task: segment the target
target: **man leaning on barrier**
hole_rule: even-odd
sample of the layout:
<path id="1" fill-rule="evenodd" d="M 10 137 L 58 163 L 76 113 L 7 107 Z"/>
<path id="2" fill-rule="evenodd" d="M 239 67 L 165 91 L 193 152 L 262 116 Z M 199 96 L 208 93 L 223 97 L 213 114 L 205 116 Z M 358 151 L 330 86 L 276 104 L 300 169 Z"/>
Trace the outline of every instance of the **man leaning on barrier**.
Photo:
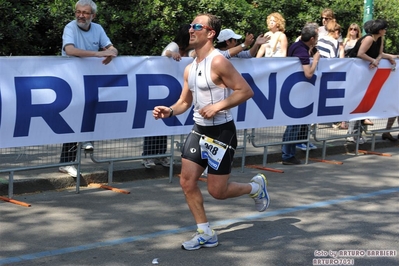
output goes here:
<path id="1" fill-rule="evenodd" d="M 301 32 L 301 38 L 296 42 L 290 46 L 288 52 L 288 56 L 294 57 L 298 57 L 302 65 L 305 77 L 308 79 L 312 78 L 316 69 L 320 56 L 318 51 L 313 51 L 313 63 L 310 62 L 310 51 L 316 47 L 318 36 L 318 29 L 317 24 L 311 23 L 307 23 L 304 27 Z M 295 157 L 296 151 L 296 144 L 282 144 L 282 163 L 285 165 L 296 165 L 302 163 Z M 298 140 L 299 135 L 300 131 L 301 125 L 288 125 L 283 135 L 283 142 Z M 312 91 L 307 91 L 303 93 L 312 93 Z"/>
<path id="2" fill-rule="evenodd" d="M 106 65 L 115 57 L 118 55 L 118 52 L 111 42 L 101 25 L 92 22 L 96 15 L 97 7 L 93 1 L 89 0 L 79 0 L 75 5 L 75 19 L 66 25 L 63 32 L 62 41 L 62 55 L 65 56 L 88 57 L 102 57 L 105 59 L 101 62 Z M 76 151 L 77 143 L 64 143 L 62 149 L 60 160 L 61 163 L 72 162 L 76 161 Z M 73 177 L 77 177 L 77 170 L 73 165 L 59 167 L 59 171 L 62 172 L 67 173 Z M 88 150 L 92 150 L 93 146 L 90 142 L 86 142 L 83 147 Z"/>

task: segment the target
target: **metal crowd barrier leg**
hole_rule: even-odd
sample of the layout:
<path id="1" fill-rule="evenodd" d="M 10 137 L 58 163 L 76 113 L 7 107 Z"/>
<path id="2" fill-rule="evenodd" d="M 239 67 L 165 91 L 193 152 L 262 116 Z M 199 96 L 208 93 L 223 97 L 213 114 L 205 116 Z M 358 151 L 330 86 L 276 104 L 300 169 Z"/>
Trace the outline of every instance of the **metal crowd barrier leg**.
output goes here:
<path id="1" fill-rule="evenodd" d="M 108 185 L 112 185 L 111 184 L 113 181 L 113 176 L 114 166 L 114 162 L 112 161 L 110 161 L 108 167 Z"/>
<path id="2" fill-rule="evenodd" d="M 9 174 L 8 190 L 8 196 L 11 200 L 13 197 L 13 183 L 14 175 L 14 171 L 10 171 Z"/>
<path id="3" fill-rule="evenodd" d="M 170 162 L 169 169 L 169 183 L 172 183 L 173 177 L 173 173 L 174 157 L 174 144 L 173 146 L 174 140 L 174 135 L 171 136 L 171 140 L 170 143 L 171 141 L 170 150 L 171 154 L 169 162 Z"/>
<path id="4" fill-rule="evenodd" d="M 82 143 L 78 143 L 77 148 L 76 160 L 77 164 L 77 169 L 76 186 L 76 192 L 77 194 L 80 193 L 80 189 L 81 167 L 81 151 Z"/>
<path id="5" fill-rule="evenodd" d="M 267 162 L 268 150 L 268 146 L 265 146 L 264 148 L 262 162 L 262 166 L 266 166 Z"/>
<path id="6" fill-rule="evenodd" d="M 246 150 L 247 144 L 247 139 L 249 142 L 250 136 L 249 137 L 248 132 L 246 128 L 244 131 L 243 143 L 242 150 L 241 168 L 241 172 L 244 173 L 245 169 Z"/>

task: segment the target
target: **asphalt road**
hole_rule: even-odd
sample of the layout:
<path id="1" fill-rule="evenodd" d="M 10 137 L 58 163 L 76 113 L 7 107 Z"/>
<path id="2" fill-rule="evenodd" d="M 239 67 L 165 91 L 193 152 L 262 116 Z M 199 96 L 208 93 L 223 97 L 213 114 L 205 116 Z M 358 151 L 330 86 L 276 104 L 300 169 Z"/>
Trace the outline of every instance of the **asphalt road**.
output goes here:
<path id="1" fill-rule="evenodd" d="M 176 177 L 170 184 L 168 178 L 136 181 L 113 184 L 118 188 L 131 192 L 126 194 L 90 187 L 82 188 L 77 195 L 74 188 L 64 190 L 14 196 L 14 199 L 29 203 L 32 207 L 24 207 L 0 201 L 0 265 L 151 265 L 155 258 L 159 265 L 354 265 L 399 265 L 399 150 L 397 146 L 379 151 L 393 156 L 361 155 L 334 155 L 326 159 L 343 162 L 343 165 L 314 162 L 298 166 L 285 166 L 280 163 L 267 165 L 284 171 L 284 173 L 261 171 L 267 176 L 269 183 L 268 190 L 271 197 L 271 205 L 265 213 L 255 212 L 253 200 L 246 196 L 222 201 L 211 198 L 206 191 L 206 182 L 200 182 L 209 219 L 219 238 L 219 247 L 205 248 L 195 251 L 185 251 L 180 248 L 182 242 L 188 240 L 196 230 Z M 243 173 L 234 168 L 231 180 L 247 183 L 259 170 L 249 168 Z"/>

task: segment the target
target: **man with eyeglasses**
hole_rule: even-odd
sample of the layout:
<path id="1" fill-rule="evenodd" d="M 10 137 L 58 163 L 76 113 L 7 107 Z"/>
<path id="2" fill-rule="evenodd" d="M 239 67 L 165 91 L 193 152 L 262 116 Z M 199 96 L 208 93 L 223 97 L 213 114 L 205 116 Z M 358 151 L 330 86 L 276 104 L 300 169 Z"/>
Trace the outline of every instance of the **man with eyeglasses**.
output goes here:
<path id="1" fill-rule="evenodd" d="M 105 57 L 102 64 L 108 64 L 112 59 L 118 55 L 118 52 L 109 39 L 101 25 L 100 25 L 91 21 L 96 17 L 97 6 L 92 0 L 79 0 L 75 6 L 75 13 L 76 19 L 67 24 L 64 29 L 63 35 L 62 56 L 93 57 Z"/>
<path id="2" fill-rule="evenodd" d="M 253 96 L 253 90 L 241 75 L 225 57 L 215 48 L 213 44 L 221 29 L 221 22 L 216 16 L 209 14 L 200 14 L 193 20 L 190 30 L 190 44 L 195 50 L 197 56 L 192 63 L 185 68 L 184 75 L 184 84 L 179 100 L 171 106 L 156 106 L 152 112 L 155 119 L 170 117 L 181 114 L 194 107 L 194 125 L 182 149 L 182 165 L 180 179 L 180 184 L 185 195 L 186 201 L 197 224 L 197 233 L 192 239 L 183 243 L 182 248 L 186 250 L 196 250 L 202 247 L 214 247 L 218 245 L 218 239 L 215 231 L 211 229 L 204 209 L 203 198 L 198 182 L 203 171 L 208 165 L 207 187 L 211 196 L 220 200 L 249 194 L 255 201 L 255 206 L 258 211 L 265 211 L 269 205 L 270 201 L 266 188 L 266 177 L 261 174 L 255 175 L 249 183 L 229 182 L 237 140 L 236 129 L 230 109 L 244 102 Z"/>
<path id="3" fill-rule="evenodd" d="M 320 53 L 314 49 L 317 43 L 318 35 L 317 23 L 308 23 L 301 29 L 301 38 L 289 47 L 287 56 L 292 57 L 297 57 L 301 63 L 304 75 L 308 80 L 315 79 L 314 74 L 320 58 Z M 308 133 L 308 125 L 287 125 L 282 140 L 285 143 L 291 141 L 307 139 Z M 295 157 L 296 153 L 296 144 L 290 144 L 283 144 L 281 148 L 282 154 L 282 165 L 297 165 L 301 164 L 301 161 Z M 313 61 L 310 60 L 310 53 L 313 49 Z M 302 92 L 305 93 L 312 94 L 311 90 Z M 302 144 L 306 147 L 306 144 Z M 310 142 L 309 147 L 310 149 Z"/>
<path id="4" fill-rule="evenodd" d="M 118 52 L 109 39 L 101 25 L 92 22 L 96 15 L 97 7 L 93 1 L 89 0 L 79 0 L 75 5 L 75 15 L 76 19 L 67 24 L 64 29 L 62 39 L 62 56 L 91 57 L 104 57 L 103 64 L 108 64 L 112 59 L 118 55 Z M 64 143 L 62 149 L 60 161 L 62 163 L 72 162 L 76 160 L 76 151 L 77 143 Z M 77 177 L 77 169 L 71 165 L 69 166 L 63 166 L 59 167 L 59 171 L 68 174 L 73 177 Z M 85 142 L 82 147 L 87 151 L 93 151 L 93 144 L 90 142 Z"/>

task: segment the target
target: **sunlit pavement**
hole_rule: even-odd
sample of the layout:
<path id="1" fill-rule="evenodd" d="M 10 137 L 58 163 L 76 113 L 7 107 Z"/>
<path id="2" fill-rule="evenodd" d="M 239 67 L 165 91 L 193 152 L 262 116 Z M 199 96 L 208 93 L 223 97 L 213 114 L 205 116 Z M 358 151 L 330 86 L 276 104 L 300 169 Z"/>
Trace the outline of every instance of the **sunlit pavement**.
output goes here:
<path id="1" fill-rule="evenodd" d="M 277 163 L 267 166 L 285 172 L 281 173 L 246 168 L 244 174 L 236 167 L 232 174 L 231 181 L 246 182 L 259 171 L 265 174 L 269 180 L 268 190 L 271 197 L 270 207 L 263 214 L 255 211 L 253 200 L 247 196 L 221 201 L 211 198 L 206 191 L 206 182 L 201 182 L 208 218 L 219 237 L 219 247 L 206 248 L 195 251 L 185 251 L 180 248 L 181 243 L 189 239 L 195 231 L 194 222 L 187 206 L 177 178 L 170 184 L 167 178 L 118 183 L 113 186 L 131 193 L 127 194 L 92 187 L 82 188 L 77 195 L 73 189 L 22 195 L 16 195 L 14 199 L 29 203 L 32 207 L 25 207 L 0 201 L 0 265 L 152 265 L 154 258 L 161 265 L 324 265 L 399 265 L 399 227 L 398 221 L 399 207 L 399 147 L 377 150 L 392 156 L 364 155 L 330 155 L 327 160 L 343 162 L 338 164 L 311 162 L 307 165 L 287 166 Z"/>

